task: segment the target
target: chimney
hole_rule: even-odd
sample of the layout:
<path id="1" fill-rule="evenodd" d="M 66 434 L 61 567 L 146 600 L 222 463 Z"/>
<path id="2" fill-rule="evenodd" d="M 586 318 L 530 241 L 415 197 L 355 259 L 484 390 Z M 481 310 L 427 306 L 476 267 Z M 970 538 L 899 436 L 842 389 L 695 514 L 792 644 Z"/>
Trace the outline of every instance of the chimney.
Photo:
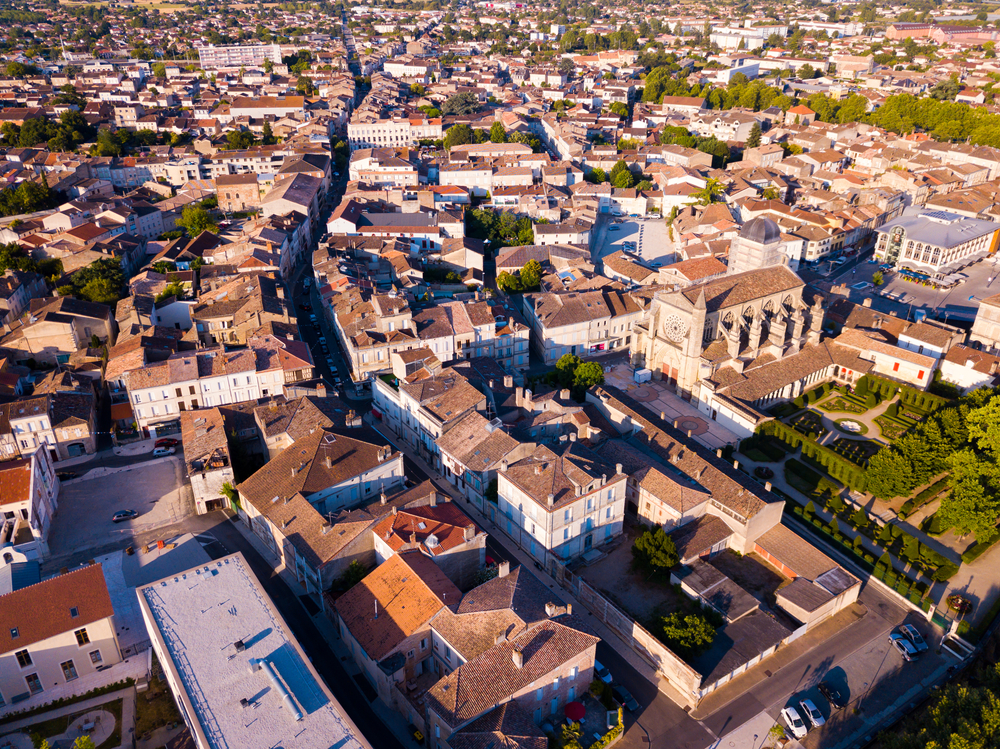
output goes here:
<path id="1" fill-rule="evenodd" d="M 534 465 L 534 473 L 536 476 L 541 474 L 541 468 L 539 464 Z"/>
<path id="2" fill-rule="evenodd" d="M 722 458 L 722 449 L 720 448 L 716 450 L 716 455 L 718 458 Z"/>
<path id="3" fill-rule="evenodd" d="M 551 617 L 555 615 L 557 608 L 555 604 L 551 602 L 545 603 L 545 608 L 546 616 Z"/>
<path id="4" fill-rule="evenodd" d="M 430 496 L 430 498 L 429 503 L 431 507 L 435 507 L 437 504 L 437 494 L 436 492 L 432 492 Z"/>
<path id="5" fill-rule="evenodd" d="M 383 490 L 380 495 L 380 504 L 384 506 L 387 502 L 387 496 Z"/>
<path id="6" fill-rule="evenodd" d="M 616 463 L 616 474 L 620 474 L 619 475 L 623 473 L 623 464 L 619 463 Z"/>
<path id="7" fill-rule="evenodd" d="M 501 462 L 500 467 L 500 471 L 505 473 L 506 471 L 507 473 L 508 466 L 508 462 L 505 458 Z"/>
<path id="8" fill-rule="evenodd" d="M 507 638 L 506 631 L 498 633 L 495 639 L 495 644 L 499 644 L 503 642 L 506 642 Z"/>
<path id="9" fill-rule="evenodd" d="M 525 389 L 523 397 L 524 408 L 531 410 L 533 406 L 532 403 L 532 391 L 529 389 Z"/>
<path id="10" fill-rule="evenodd" d="M 518 386 L 515 391 L 515 404 L 518 408 L 522 407 L 524 398 L 523 397 L 524 393 L 524 389 L 522 387 Z"/>
<path id="11" fill-rule="evenodd" d="M 324 462 L 327 469 L 331 469 L 332 467 L 332 463 L 331 456 L 327 455 Z"/>
<path id="12" fill-rule="evenodd" d="M 504 388 L 508 389 L 513 388 L 513 375 L 504 375 Z"/>
<path id="13" fill-rule="evenodd" d="M 498 573 L 497 577 L 500 578 L 506 577 L 509 573 L 510 569 L 510 561 L 501 561 L 498 566 Z"/>
<path id="14" fill-rule="evenodd" d="M 523 668 L 523 654 L 519 647 L 515 646 L 512 652 L 512 660 L 516 668 L 520 669 Z"/>
<path id="15" fill-rule="evenodd" d="M 568 400 L 570 397 L 570 390 L 568 389 L 562 389 L 560 392 L 560 398 L 564 400 Z"/>
<path id="16" fill-rule="evenodd" d="M 733 461 L 733 465 L 734 469 L 738 469 L 739 467 L 739 463 L 737 459 L 734 459 Z"/>
<path id="17" fill-rule="evenodd" d="M 474 539 L 476 531 L 475 526 L 470 524 L 464 528 L 464 541 L 470 541 Z"/>
<path id="18" fill-rule="evenodd" d="M 767 491 L 771 491 L 772 487 L 772 485 L 770 481 L 766 481 L 765 484 L 765 490 Z"/>
<path id="19" fill-rule="evenodd" d="M 582 496 L 583 491 L 583 487 L 579 485 L 575 485 L 575 494 L 577 497 Z"/>
<path id="20" fill-rule="evenodd" d="M 871 298 L 865 298 L 862 302 L 862 306 L 868 308 L 872 307 L 871 306 Z"/>
<path id="21" fill-rule="evenodd" d="M 991 363 L 990 368 L 990 374 L 993 375 L 997 373 L 998 365 L 998 361 L 994 359 Z"/>
<path id="22" fill-rule="evenodd" d="M 332 526 L 329 522 L 323 522 L 321 525 L 321 534 L 325 536 L 328 533 Z"/>
<path id="23" fill-rule="evenodd" d="M 577 440 L 577 433 L 572 431 L 569 435 L 569 441 L 572 442 L 576 442 Z"/>
<path id="24" fill-rule="evenodd" d="M 567 602 L 566 607 L 566 614 L 568 615 L 572 615 L 572 604 Z"/>
<path id="25" fill-rule="evenodd" d="M 393 506 L 392 511 L 392 515 L 396 515 L 398 512 L 398 508 L 395 506 Z"/>
<path id="26" fill-rule="evenodd" d="M 547 506 L 551 508 L 554 504 L 554 494 L 548 494 L 547 497 Z"/>
<path id="27" fill-rule="evenodd" d="M 280 284 L 276 284 L 276 295 L 278 299 L 284 299 L 285 293 L 284 295 L 284 290 L 283 286 L 279 283 Z"/>

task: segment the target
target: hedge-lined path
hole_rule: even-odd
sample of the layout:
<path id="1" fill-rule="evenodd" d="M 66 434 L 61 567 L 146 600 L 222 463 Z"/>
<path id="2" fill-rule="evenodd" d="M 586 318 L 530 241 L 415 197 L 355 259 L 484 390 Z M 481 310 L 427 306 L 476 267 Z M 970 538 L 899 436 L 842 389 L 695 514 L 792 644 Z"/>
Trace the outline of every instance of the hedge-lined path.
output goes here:
<path id="1" fill-rule="evenodd" d="M 807 410 L 811 410 L 822 418 L 823 427 L 828 433 L 819 441 L 819 445 L 828 446 L 828 442 L 832 442 L 841 437 L 851 439 L 875 441 L 880 444 L 889 444 L 889 440 L 882 437 L 880 428 L 874 419 L 883 414 L 893 402 L 900 400 L 897 394 L 892 399 L 885 401 L 862 414 L 845 411 L 827 411 L 820 408 L 819 404 L 835 398 L 828 396 L 817 403 L 810 405 Z M 868 430 L 865 435 L 853 434 L 839 430 L 835 425 L 836 419 L 850 419 L 864 425 Z"/>

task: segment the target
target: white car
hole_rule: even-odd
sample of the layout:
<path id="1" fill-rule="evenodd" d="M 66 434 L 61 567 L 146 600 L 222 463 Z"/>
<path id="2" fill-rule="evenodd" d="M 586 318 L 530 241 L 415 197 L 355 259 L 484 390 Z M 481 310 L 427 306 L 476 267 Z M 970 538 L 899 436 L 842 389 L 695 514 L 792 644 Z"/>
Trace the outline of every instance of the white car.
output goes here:
<path id="1" fill-rule="evenodd" d="M 892 645 L 900 654 L 905 661 L 909 662 L 915 660 L 918 655 L 917 649 L 909 639 L 903 635 L 898 633 L 893 633 L 889 635 L 889 640 Z"/>
<path id="2" fill-rule="evenodd" d="M 793 736 L 798 739 L 805 737 L 808 731 L 808 728 L 794 707 L 786 707 L 781 710 L 781 715 Z"/>
<path id="3" fill-rule="evenodd" d="M 610 684 L 612 681 L 612 676 L 609 670 L 598 661 L 595 660 L 594 673 L 596 677 L 606 684 Z"/>
<path id="4" fill-rule="evenodd" d="M 825 719 L 816 706 L 810 699 L 804 699 L 799 702 L 799 706 L 810 722 L 815 727 L 819 727 L 825 723 Z"/>
<path id="5" fill-rule="evenodd" d="M 155 457 L 159 457 L 171 455 L 175 454 L 175 449 L 170 447 L 158 447 L 153 450 L 152 455 Z"/>

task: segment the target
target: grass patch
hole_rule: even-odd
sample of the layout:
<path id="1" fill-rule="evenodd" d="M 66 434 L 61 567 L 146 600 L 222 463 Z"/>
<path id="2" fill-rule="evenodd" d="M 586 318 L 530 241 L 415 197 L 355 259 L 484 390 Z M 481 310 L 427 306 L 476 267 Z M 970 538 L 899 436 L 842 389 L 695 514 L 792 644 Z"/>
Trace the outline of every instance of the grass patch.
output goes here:
<path id="1" fill-rule="evenodd" d="M 26 727 L 23 731 L 29 734 L 35 746 L 40 746 L 43 739 L 50 739 L 66 732 L 70 721 L 70 716 L 63 716 L 39 722 Z"/>
<path id="2" fill-rule="evenodd" d="M 908 419 L 902 419 L 891 417 L 886 414 L 882 414 L 874 419 L 875 423 L 879 426 L 881 436 L 891 441 L 898 439 L 904 435 L 911 428 L 915 425 L 915 421 Z"/>
<path id="3" fill-rule="evenodd" d="M 858 414 L 862 414 L 870 410 L 864 400 L 852 395 L 837 395 L 818 405 L 824 411 L 833 413 L 840 412 L 844 412 Z"/>
<path id="4" fill-rule="evenodd" d="M 58 699 L 44 705 L 18 712 L 11 713 L 5 716 L 3 721 L 0 721 L 0 734 L 4 733 L 4 725 L 16 721 L 36 715 L 40 715 L 58 708 L 69 706 L 92 698 L 112 693 L 135 685 L 135 679 L 128 678 L 123 681 L 90 690 L 86 693 L 68 698 Z"/>
<path id="5" fill-rule="evenodd" d="M 867 434 L 868 430 L 867 426 L 861 422 L 850 418 L 842 418 L 834 421 L 835 427 L 840 431 L 847 434 L 858 435 L 863 435 Z M 858 431 L 854 431 L 842 425 L 844 422 L 848 422 L 858 427 Z"/>
<path id="6" fill-rule="evenodd" d="M 135 735 L 140 738 L 158 728 L 179 722 L 181 717 L 177 710 L 172 696 L 164 683 L 160 678 L 151 680 L 148 692 L 136 695 L 136 720 Z"/>
<path id="7" fill-rule="evenodd" d="M 866 467 L 869 459 L 882 448 L 879 444 L 866 440 L 855 440 L 840 438 L 833 442 L 830 448 L 835 452 L 855 464 L 861 467 Z"/>
<path id="8" fill-rule="evenodd" d="M 831 497 L 841 492 L 843 486 L 815 471 L 800 461 L 792 459 L 785 462 L 785 477 L 787 482 L 798 491 L 810 499 L 818 501 L 825 506 Z"/>

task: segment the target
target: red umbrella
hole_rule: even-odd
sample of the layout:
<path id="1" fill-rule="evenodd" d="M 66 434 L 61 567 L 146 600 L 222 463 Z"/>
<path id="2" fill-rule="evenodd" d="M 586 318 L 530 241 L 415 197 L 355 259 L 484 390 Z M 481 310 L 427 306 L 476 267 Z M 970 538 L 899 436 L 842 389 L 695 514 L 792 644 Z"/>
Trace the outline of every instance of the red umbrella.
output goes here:
<path id="1" fill-rule="evenodd" d="M 573 721 L 578 721 L 584 718 L 586 711 L 584 706 L 581 702 L 575 701 L 567 704 L 565 708 L 565 713 L 568 718 Z"/>

